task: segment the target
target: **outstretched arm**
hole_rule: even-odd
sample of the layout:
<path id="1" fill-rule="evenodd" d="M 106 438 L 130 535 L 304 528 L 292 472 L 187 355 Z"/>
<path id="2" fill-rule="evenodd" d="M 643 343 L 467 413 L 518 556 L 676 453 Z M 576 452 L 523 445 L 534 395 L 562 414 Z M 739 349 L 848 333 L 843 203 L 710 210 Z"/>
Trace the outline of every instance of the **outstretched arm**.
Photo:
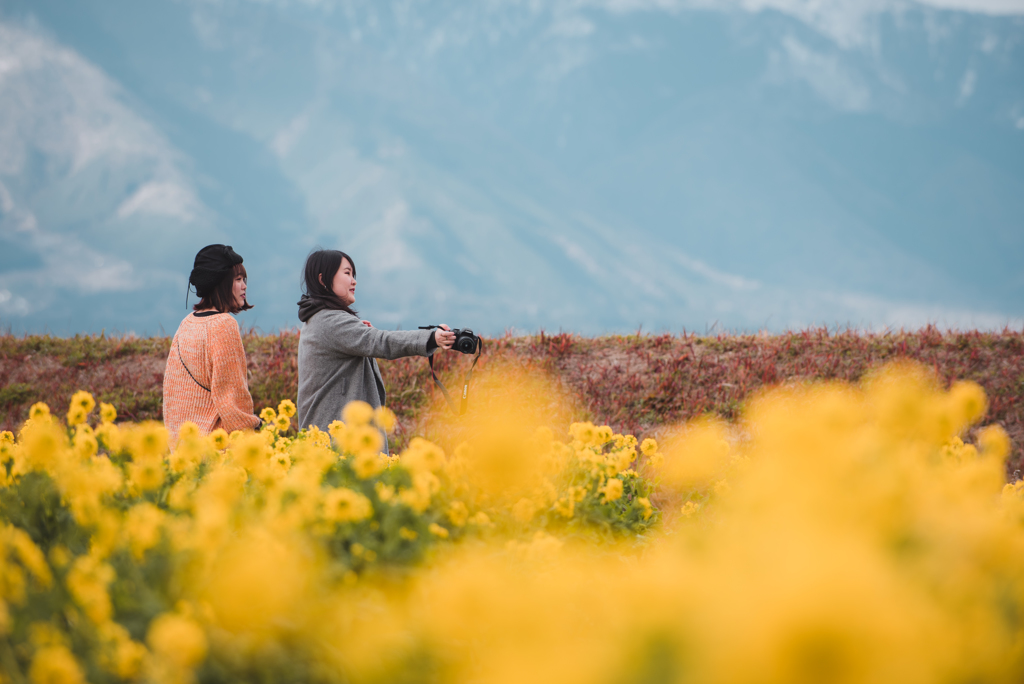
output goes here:
<path id="1" fill-rule="evenodd" d="M 387 359 L 393 359 L 409 356 L 428 356 L 428 341 L 434 333 L 430 331 L 421 330 L 399 331 L 384 331 L 366 325 L 356 317 L 342 311 L 323 311 L 318 316 L 324 316 L 325 338 L 332 348 L 345 355 Z"/>

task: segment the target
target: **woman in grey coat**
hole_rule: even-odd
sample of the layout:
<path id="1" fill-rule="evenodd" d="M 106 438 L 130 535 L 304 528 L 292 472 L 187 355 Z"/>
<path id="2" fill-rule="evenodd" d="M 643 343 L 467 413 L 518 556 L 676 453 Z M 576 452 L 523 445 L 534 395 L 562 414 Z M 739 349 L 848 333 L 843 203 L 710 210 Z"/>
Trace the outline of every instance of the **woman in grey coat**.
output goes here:
<path id="1" fill-rule="evenodd" d="M 305 324 L 301 331 L 298 352 L 298 420 L 300 429 L 315 425 L 325 432 L 332 421 L 339 420 L 346 403 L 361 400 L 376 408 L 385 405 L 386 391 L 375 358 L 393 359 L 408 356 L 430 356 L 437 348 L 450 349 L 455 337 L 446 325 L 434 330 L 385 331 L 374 328 L 368 321 L 361 320 L 351 306 L 355 303 L 356 270 L 353 260 L 343 252 L 335 250 L 316 250 L 307 257 L 304 275 L 304 294 L 298 303 L 300 320 Z"/>

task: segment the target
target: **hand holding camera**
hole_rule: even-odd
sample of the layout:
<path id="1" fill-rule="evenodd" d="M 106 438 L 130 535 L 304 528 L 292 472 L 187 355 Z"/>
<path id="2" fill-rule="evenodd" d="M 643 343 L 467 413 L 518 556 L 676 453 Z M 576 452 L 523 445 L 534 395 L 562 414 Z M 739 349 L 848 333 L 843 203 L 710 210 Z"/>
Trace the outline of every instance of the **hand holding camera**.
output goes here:
<path id="1" fill-rule="evenodd" d="M 445 350 L 451 349 L 455 339 L 455 334 L 446 324 L 437 325 L 434 334 L 435 341 L 438 347 Z"/>
<path id="2" fill-rule="evenodd" d="M 482 349 L 481 339 L 470 329 L 451 329 L 445 324 L 428 326 L 420 326 L 420 329 L 435 330 L 435 340 L 439 348 L 451 349 L 464 354 L 473 354 Z"/>

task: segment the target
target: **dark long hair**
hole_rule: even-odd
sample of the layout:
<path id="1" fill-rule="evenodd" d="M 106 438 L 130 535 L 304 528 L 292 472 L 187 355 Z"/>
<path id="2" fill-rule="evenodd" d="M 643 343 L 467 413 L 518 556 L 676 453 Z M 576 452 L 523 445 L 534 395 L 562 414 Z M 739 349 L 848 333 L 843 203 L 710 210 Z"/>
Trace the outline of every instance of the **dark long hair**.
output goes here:
<path id="1" fill-rule="evenodd" d="M 220 280 L 193 308 L 196 311 L 213 308 L 222 313 L 237 313 L 254 308 L 246 299 L 243 306 L 239 307 L 235 304 L 233 289 L 233 284 L 236 278 L 240 275 L 247 280 L 247 273 L 243 264 L 239 263 L 232 267 L 231 272 Z"/>
<path id="2" fill-rule="evenodd" d="M 325 309 L 344 311 L 353 315 L 359 315 L 356 311 L 342 301 L 332 288 L 333 280 L 345 259 L 351 264 L 353 277 L 356 278 L 356 267 L 351 257 L 340 250 L 327 250 L 318 248 L 309 254 L 305 263 L 304 276 L 302 287 L 303 294 L 314 300 Z"/>

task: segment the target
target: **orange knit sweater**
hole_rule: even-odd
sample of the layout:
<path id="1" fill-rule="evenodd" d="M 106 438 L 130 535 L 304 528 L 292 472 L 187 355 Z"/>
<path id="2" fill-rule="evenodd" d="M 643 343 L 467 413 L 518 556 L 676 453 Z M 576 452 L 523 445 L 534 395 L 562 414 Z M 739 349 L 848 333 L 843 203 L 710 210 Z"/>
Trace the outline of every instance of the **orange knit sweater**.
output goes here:
<path id="1" fill-rule="evenodd" d="M 198 317 L 191 313 L 181 323 L 173 339 L 166 365 L 163 383 L 163 408 L 164 424 L 174 441 L 182 424 L 187 421 L 195 423 L 206 435 L 219 427 L 229 431 L 255 428 L 260 422 L 253 412 L 253 402 L 247 386 L 247 364 L 238 324 L 230 313 Z"/>

